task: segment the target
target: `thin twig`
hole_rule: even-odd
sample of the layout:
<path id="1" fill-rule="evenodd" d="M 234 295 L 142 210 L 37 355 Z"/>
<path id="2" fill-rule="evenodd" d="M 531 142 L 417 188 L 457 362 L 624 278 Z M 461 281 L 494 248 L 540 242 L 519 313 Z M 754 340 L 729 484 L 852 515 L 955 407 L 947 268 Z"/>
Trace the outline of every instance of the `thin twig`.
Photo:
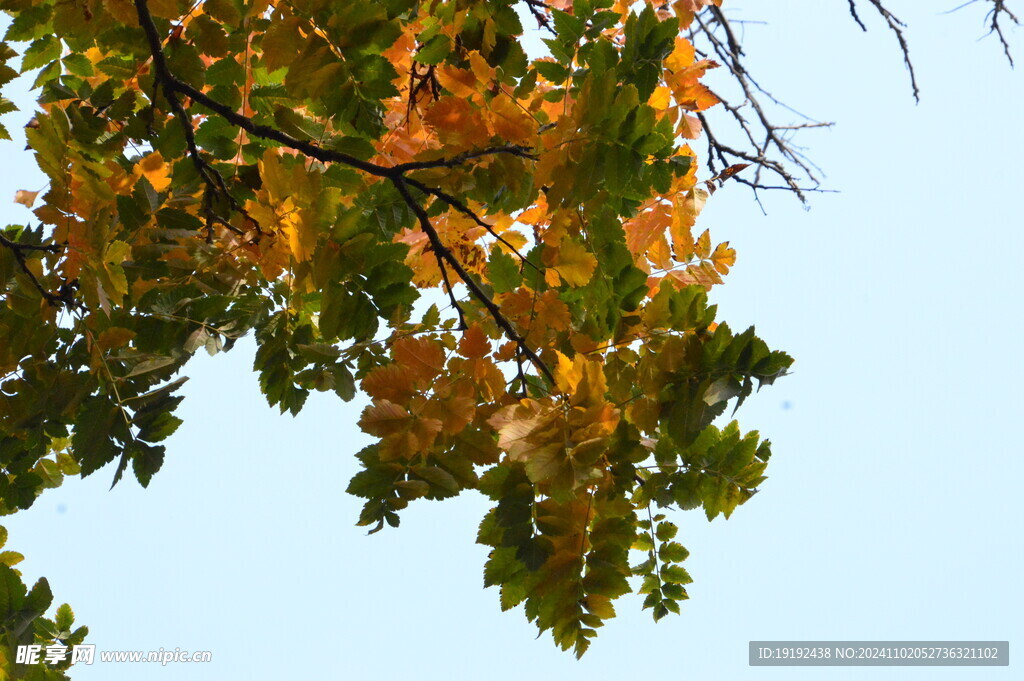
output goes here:
<path id="1" fill-rule="evenodd" d="M 724 64 L 741 90 L 743 101 L 737 104 L 718 93 L 714 93 L 745 139 L 740 146 L 727 143 L 713 130 L 706 115 L 697 113 L 707 138 L 709 157 L 708 164 L 710 172 L 717 173 L 719 164 L 725 169 L 740 159 L 754 165 L 753 179 L 737 178 L 741 183 L 751 187 L 760 206 L 759 191 L 776 188 L 777 184 L 764 182 L 761 175 L 766 172 L 777 176 L 782 182 L 783 188 L 793 193 L 801 202 L 806 203 L 806 193 L 817 190 L 820 184 L 818 177 L 820 169 L 810 162 L 790 140 L 791 134 L 803 129 L 830 127 L 831 123 L 815 121 L 783 104 L 757 82 L 745 66 L 745 54 L 729 19 L 718 7 L 709 6 L 706 11 L 696 16 L 690 40 L 707 43 L 707 49 L 700 51 L 706 56 L 712 56 Z M 781 125 L 772 120 L 763 99 L 787 109 L 805 119 L 805 123 Z M 810 186 L 800 181 L 799 174 L 809 179 Z M 748 120 L 746 113 L 749 109 L 754 115 L 754 121 Z"/>
<path id="2" fill-rule="evenodd" d="M 1010 66 L 1014 67 L 1014 61 L 1011 54 L 1009 44 L 1004 33 L 1004 26 L 999 22 L 1003 15 L 1014 25 L 1021 26 L 1019 18 L 1006 6 L 1006 0 L 983 0 L 992 3 L 992 7 L 986 15 L 985 21 L 989 29 L 987 36 L 996 33 Z M 944 14 L 949 14 L 975 4 L 981 0 L 970 0 L 948 11 Z"/>
<path id="3" fill-rule="evenodd" d="M 404 163 L 391 167 L 394 172 L 403 173 L 416 170 L 442 168 L 453 168 L 463 164 L 467 161 L 491 155 L 507 154 L 530 160 L 536 161 L 537 157 L 531 153 L 531 148 L 515 145 L 508 145 L 499 147 L 492 147 L 480 150 L 463 153 L 447 159 L 440 159 L 432 161 L 423 161 Z"/>

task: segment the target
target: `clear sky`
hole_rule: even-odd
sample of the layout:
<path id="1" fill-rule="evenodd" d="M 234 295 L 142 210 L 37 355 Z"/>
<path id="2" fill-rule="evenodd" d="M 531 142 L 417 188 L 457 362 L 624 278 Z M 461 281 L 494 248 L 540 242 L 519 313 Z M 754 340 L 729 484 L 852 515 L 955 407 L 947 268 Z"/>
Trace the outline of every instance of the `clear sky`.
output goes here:
<path id="1" fill-rule="evenodd" d="M 892 1 L 892 9 L 910 24 L 911 47 L 923 93 L 915 107 L 894 38 L 863 8 L 872 30 L 862 35 L 841 1 L 795 0 L 769 3 L 728 1 L 736 15 L 770 22 L 747 25 L 744 46 L 758 77 L 790 105 L 838 125 L 803 138 L 838 194 L 816 195 L 808 212 L 787 195 L 768 196 L 766 218 L 738 183 L 716 193 L 699 223 L 738 249 L 739 263 L 713 298 L 733 329 L 755 324 L 765 341 L 796 356 L 793 374 L 748 400 L 737 418 L 771 438 L 775 451 L 762 492 L 728 519 L 709 523 L 700 512 L 676 513 L 694 582 L 681 614 L 654 624 L 638 597 L 626 597 L 582 662 L 558 650 L 517 612 L 500 613 L 496 591 L 481 588 L 486 548 L 472 543 L 486 504 L 477 494 L 441 503 L 420 501 L 403 515 L 402 527 L 368 537 L 354 523 L 361 503 L 343 492 L 365 438 L 354 424 L 363 405 L 316 395 L 298 418 L 277 415 L 260 396 L 249 342 L 218 358 L 197 357 L 189 367 L 182 427 L 168 443 L 168 460 L 147 491 L 130 479 L 109 492 L 112 468 L 48 492 L 29 510 L 4 519 L 27 581 L 46 574 L 59 602 L 68 601 L 100 650 L 211 650 L 209 664 L 95 664 L 75 671 L 75 681 L 250 679 L 514 680 L 709 679 L 1012 679 L 1020 672 L 1010 668 L 750 668 L 746 644 L 751 639 L 957 640 L 1022 640 L 1021 415 L 1024 238 L 1021 234 L 1024 73 L 1009 69 L 994 39 L 984 40 L 980 7 L 942 16 L 959 2 Z M 17 138 L 0 144 L 0 198 L 44 184 L 17 134 L 28 114 L 4 117 Z M 22 223 L 30 217 L 21 206 L 0 203 L 3 220 Z M 1014 38 L 1024 64 L 1024 33 Z"/>

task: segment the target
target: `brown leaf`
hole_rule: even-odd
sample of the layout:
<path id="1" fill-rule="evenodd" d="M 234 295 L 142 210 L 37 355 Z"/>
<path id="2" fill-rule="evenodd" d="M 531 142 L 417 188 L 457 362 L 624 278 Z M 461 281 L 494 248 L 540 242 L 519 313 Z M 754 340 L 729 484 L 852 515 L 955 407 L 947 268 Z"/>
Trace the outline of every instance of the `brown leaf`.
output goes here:
<path id="1" fill-rule="evenodd" d="M 14 202 L 30 208 L 32 207 L 39 193 L 38 191 L 18 190 L 16 191 Z"/>

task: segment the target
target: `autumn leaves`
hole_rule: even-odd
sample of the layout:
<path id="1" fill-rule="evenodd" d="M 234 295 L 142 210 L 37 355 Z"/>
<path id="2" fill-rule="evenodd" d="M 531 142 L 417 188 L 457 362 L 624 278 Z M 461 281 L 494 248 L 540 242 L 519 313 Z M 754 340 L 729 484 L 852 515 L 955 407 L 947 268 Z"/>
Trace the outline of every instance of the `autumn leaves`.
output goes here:
<path id="1" fill-rule="evenodd" d="M 44 231 L 30 234 L 47 258 L 38 283 L 55 289 L 75 277 L 81 315 L 75 327 L 49 336 L 40 296 L 9 261 L 0 261 L 18 310 L 0 319 L 0 334 L 26 358 L 30 389 L 8 400 L 10 436 L 31 466 L 68 442 L 87 474 L 117 459 L 147 485 L 163 460 L 159 443 L 177 428 L 175 375 L 201 346 L 215 353 L 253 331 L 260 390 L 282 412 L 298 413 L 314 389 L 352 400 L 358 387 L 370 398 L 357 423 L 372 443 L 357 454 L 361 468 L 347 489 L 366 500 L 358 522 L 374 531 L 396 525 L 411 503 L 477 489 L 495 502 L 477 536 L 490 550 L 484 581 L 499 588 L 502 608 L 522 603 L 526 616 L 562 646 L 582 655 L 619 596 L 640 588 L 657 617 L 677 609 L 689 577 L 678 564 L 686 556 L 657 507 L 703 508 L 709 517 L 730 513 L 760 484 L 768 449 L 757 435 L 712 425 L 728 406 L 785 372 L 791 360 L 753 336 L 717 324 L 706 294 L 735 264 L 736 251 L 696 225 L 713 186 L 698 180 L 697 154 L 684 143 L 700 134 L 695 116 L 718 101 L 700 80 L 710 67 L 679 32 L 706 0 L 682 0 L 666 8 L 600 0 L 530 2 L 530 11 L 544 20 L 549 56 L 530 60 L 522 46 L 523 24 L 512 0 L 467 3 L 361 0 L 237 3 L 232 1 L 120 0 L 93 6 L 85 23 L 76 4 L 36 3 L 19 14 L 14 39 L 38 42 L 34 54 L 54 54 L 38 79 L 42 110 L 28 140 L 51 185 L 34 212 Z M 56 381 L 67 388 L 37 415 L 43 387 Z M 423 291 L 440 292 L 445 302 L 424 309 L 416 301 Z M 45 34 L 77 56 L 70 61 L 50 46 Z"/>

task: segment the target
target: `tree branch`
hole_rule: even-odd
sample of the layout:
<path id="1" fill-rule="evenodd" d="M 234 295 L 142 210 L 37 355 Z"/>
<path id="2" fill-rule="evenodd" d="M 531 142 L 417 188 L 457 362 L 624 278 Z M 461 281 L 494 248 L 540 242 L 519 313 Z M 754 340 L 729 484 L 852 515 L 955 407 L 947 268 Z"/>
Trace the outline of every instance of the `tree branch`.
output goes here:
<path id="1" fill-rule="evenodd" d="M 883 5 L 881 0 L 867 0 L 877 11 L 887 24 L 896 37 L 904 57 L 904 61 L 909 73 L 913 94 L 915 101 L 920 101 L 920 93 L 913 64 L 910 57 L 908 44 L 904 32 L 905 24 Z M 852 14 L 862 29 L 867 30 L 856 14 L 855 0 L 849 0 Z"/>
<path id="2" fill-rule="evenodd" d="M 1014 25 L 1020 26 L 1021 22 L 1015 14 L 1007 7 L 1006 0 L 984 0 L 993 4 L 986 16 L 985 21 L 989 28 L 987 35 L 996 34 L 999 40 L 1010 66 L 1014 67 L 1014 61 L 1011 54 L 1009 44 L 1004 33 L 1004 28 L 1000 21 L 1004 17 Z M 946 13 L 953 13 L 976 3 L 980 0 L 969 0 Z"/>
<path id="3" fill-rule="evenodd" d="M 443 245 L 424 208 L 409 192 L 410 185 L 435 196 L 457 209 L 464 204 L 438 190 L 431 192 L 429 187 L 404 176 L 406 172 L 419 169 L 451 167 L 470 159 L 497 153 L 508 153 L 527 158 L 533 158 L 525 148 L 513 146 L 489 148 L 478 152 L 469 152 L 447 160 L 443 159 L 422 163 L 412 163 L 388 167 L 363 160 L 345 153 L 322 148 L 308 141 L 301 140 L 270 126 L 261 125 L 177 78 L 169 71 L 158 30 L 148 7 L 148 0 L 134 0 L 140 24 L 146 36 L 153 59 L 155 78 L 165 93 L 176 115 L 186 128 L 186 137 L 190 138 L 191 124 L 188 114 L 177 95 L 185 95 L 229 122 L 257 137 L 274 141 L 323 163 L 340 163 L 377 177 L 390 180 L 416 216 L 436 255 L 450 296 L 464 326 L 463 312 L 452 292 L 446 264 L 460 277 L 472 294 L 488 311 L 507 337 L 515 343 L 549 381 L 555 382 L 553 374 L 536 352 L 528 346 L 520 334 L 449 249 Z M 194 162 L 206 164 L 199 154 L 192 133 L 189 150 Z"/>
<path id="4" fill-rule="evenodd" d="M 543 28 L 557 36 L 556 30 L 551 26 L 550 15 L 549 16 L 550 8 L 543 0 L 525 0 L 529 11 L 536 20 L 539 27 Z"/>
<path id="5" fill-rule="evenodd" d="M 753 179 L 737 178 L 741 183 L 753 188 L 756 199 L 760 205 L 759 190 L 781 189 L 794 193 L 802 203 L 806 203 L 806 192 L 818 191 L 820 170 L 803 155 L 790 139 L 794 132 L 803 129 L 829 127 L 831 123 L 815 121 L 783 104 L 757 82 L 746 68 L 744 61 L 745 56 L 731 22 L 718 7 L 709 6 L 705 12 L 697 15 L 690 39 L 696 44 L 706 42 L 706 48 L 700 52 L 706 56 L 713 56 L 724 64 L 741 90 L 743 101 L 737 105 L 718 93 L 714 93 L 737 127 L 744 140 L 741 150 L 736 144 L 727 144 L 712 130 L 707 117 L 702 113 L 697 114 L 707 137 L 709 152 L 709 169 L 714 175 L 718 170 L 718 164 L 728 168 L 737 160 L 743 160 L 755 166 Z M 808 121 L 802 124 L 780 125 L 772 121 L 762 97 L 769 102 L 787 109 Z M 775 175 L 782 181 L 782 186 L 762 180 L 762 174 L 766 172 Z M 754 115 L 754 122 L 748 120 L 744 112 L 749 109 Z M 799 175 L 804 175 L 811 184 L 807 186 L 800 181 Z"/>
<path id="6" fill-rule="evenodd" d="M 61 249 L 57 244 L 45 245 L 25 244 L 13 241 L 0 233 L 0 245 L 10 250 L 22 271 L 49 305 L 53 307 L 62 307 L 66 305 L 70 306 L 74 302 L 70 299 L 70 289 L 62 286 L 60 294 L 51 292 L 44 288 L 35 274 L 28 266 L 25 253 L 32 252 L 60 253 Z"/>
<path id="7" fill-rule="evenodd" d="M 411 162 L 392 166 L 391 170 L 400 173 L 404 173 L 417 170 L 441 168 L 452 168 L 461 165 L 466 161 L 497 154 L 507 154 L 530 160 L 536 161 L 537 157 L 530 153 L 530 148 L 517 145 L 510 145 L 499 147 L 494 147 L 463 153 L 448 159 L 441 159 L 430 161 Z"/>
<path id="8" fill-rule="evenodd" d="M 539 267 L 518 251 L 516 247 L 495 231 L 493 227 L 481 218 L 462 201 L 438 188 L 426 185 L 412 178 L 404 178 L 407 183 L 424 193 L 435 197 L 473 220 L 475 224 L 484 228 L 496 239 L 508 248 L 524 263 L 530 266 L 536 271 L 540 271 Z"/>
<path id="9" fill-rule="evenodd" d="M 499 327 L 503 330 L 506 336 L 515 343 L 545 377 L 554 385 L 554 376 L 546 364 L 525 341 L 515 328 L 462 265 L 450 250 L 443 245 L 423 206 L 410 194 L 406 178 L 398 177 L 392 180 L 396 188 L 407 204 L 417 217 L 421 228 L 427 236 L 432 248 L 437 256 L 447 262 L 463 281 L 477 300 L 483 304 Z"/>
<path id="10" fill-rule="evenodd" d="M 1000 17 L 1004 15 L 1015 25 L 1020 26 L 1020 22 L 1018 18 L 1006 5 L 1005 0 L 988 0 L 994 4 L 986 18 L 989 24 L 989 35 L 996 34 L 1003 48 L 1006 57 L 1011 67 L 1015 66 L 1010 52 L 1010 48 L 1003 31 L 1003 27 L 1000 23 Z"/>

